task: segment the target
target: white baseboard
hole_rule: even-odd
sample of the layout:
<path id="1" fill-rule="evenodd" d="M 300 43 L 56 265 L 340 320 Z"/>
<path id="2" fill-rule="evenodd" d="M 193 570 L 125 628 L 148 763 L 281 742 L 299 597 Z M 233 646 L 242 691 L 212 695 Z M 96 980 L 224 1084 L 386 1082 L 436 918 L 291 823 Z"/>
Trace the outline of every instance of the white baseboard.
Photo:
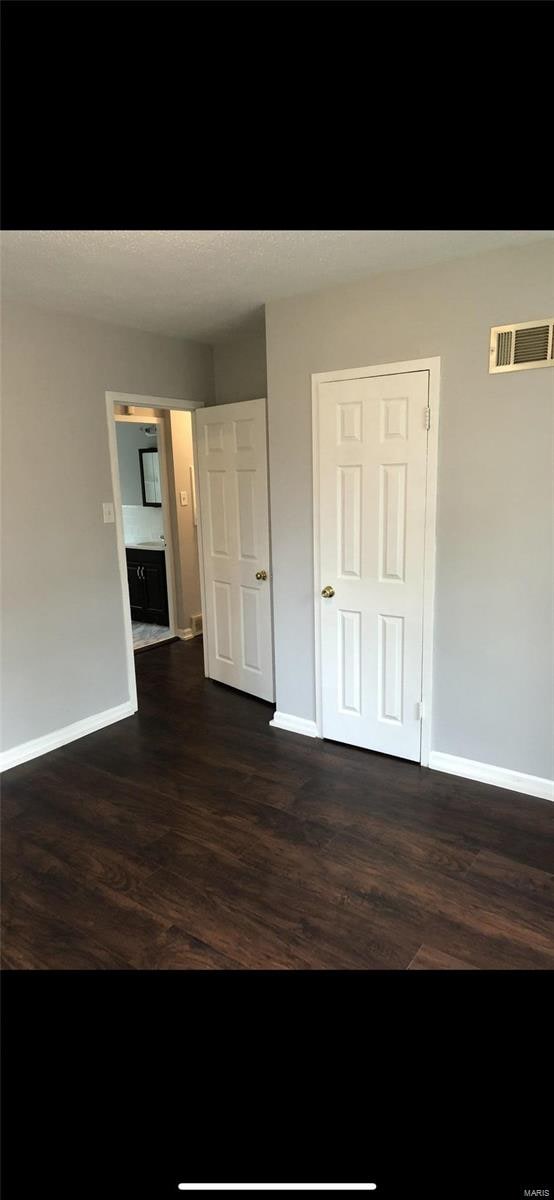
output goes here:
<path id="1" fill-rule="evenodd" d="M 5 771 L 17 765 L 42 755 L 127 717 L 137 711 L 136 705 L 131 700 L 127 702 L 71 724 L 48 734 L 13 747 L 0 753 L 0 771 Z"/>
<path id="2" fill-rule="evenodd" d="M 202 631 L 201 628 L 195 632 L 191 627 L 188 627 L 184 629 L 176 629 L 176 636 L 183 640 L 190 640 L 196 637 L 201 635 Z"/>
<path id="3" fill-rule="evenodd" d="M 431 751 L 429 757 L 429 768 L 541 798 L 554 800 L 554 781 L 547 779 L 436 751 Z"/>
<path id="4" fill-rule="evenodd" d="M 269 723 L 271 726 L 306 736 L 311 737 L 319 737 L 318 729 L 315 722 L 277 711 L 275 711 L 273 719 Z"/>

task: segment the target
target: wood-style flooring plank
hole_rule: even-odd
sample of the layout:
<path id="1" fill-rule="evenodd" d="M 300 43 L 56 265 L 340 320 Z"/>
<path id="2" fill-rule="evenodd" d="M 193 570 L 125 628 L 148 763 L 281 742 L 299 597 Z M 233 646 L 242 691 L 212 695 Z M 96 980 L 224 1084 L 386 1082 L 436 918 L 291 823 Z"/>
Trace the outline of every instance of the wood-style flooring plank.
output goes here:
<path id="1" fill-rule="evenodd" d="M 519 896 L 526 902 L 531 902 L 537 905 L 539 910 L 550 914 L 554 922 L 554 874 L 538 869 L 513 859 L 504 857 L 483 849 L 477 854 L 468 871 L 468 882 L 479 883 L 493 895 L 503 897 L 514 904 Z M 554 859 L 554 848 L 551 853 Z"/>
<path id="2" fill-rule="evenodd" d="M 472 970 L 476 969 L 474 966 L 428 946 L 422 945 L 412 961 L 409 965 L 408 970 Z"/>

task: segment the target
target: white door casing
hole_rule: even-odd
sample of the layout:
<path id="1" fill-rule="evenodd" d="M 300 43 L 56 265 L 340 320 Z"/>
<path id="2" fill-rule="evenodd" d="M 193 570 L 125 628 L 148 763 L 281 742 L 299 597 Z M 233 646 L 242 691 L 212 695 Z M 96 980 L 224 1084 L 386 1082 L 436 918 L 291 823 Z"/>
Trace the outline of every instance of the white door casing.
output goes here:
<path id="1" fill-rule="evenodd" d="M 195 417 L 204 601 L 207 642 L 206 672 L 209 677 L 270 701 L 274 698 L 273 653 L 270 564 L 266 405 L 264 399 L 207 407 L 196 412 Z M 266 572 L 266 578 L 255 577 Z"/>
<path id="2" fill-rule="evenodd" d="M 321 736 L 417 761 L 421 760 L 421 736 L 424 600 L 428 585 L 425 560 L 428 440 L 429 370 L 404 371 L 401 363 L 378 376 L 373 369 L 314 379 L 314 513 L 316 533 L 316 653 L 319 681 L 319 725 Z M 325 585 L 335 589 L 332 598 L 320 596 Z"/>

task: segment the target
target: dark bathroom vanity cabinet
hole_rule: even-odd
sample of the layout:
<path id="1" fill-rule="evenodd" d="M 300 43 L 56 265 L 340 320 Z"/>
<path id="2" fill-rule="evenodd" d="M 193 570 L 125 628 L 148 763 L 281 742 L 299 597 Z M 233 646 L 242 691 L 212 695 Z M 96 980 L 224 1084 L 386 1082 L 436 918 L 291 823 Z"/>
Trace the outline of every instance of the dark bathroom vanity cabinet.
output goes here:
<path id="1" fill-rule="evenodd" d="M 140 547 L 126 547 L 127 570 L 132 620 L 152 623 L 169 626 L 168 598 L 166 574 L 165 551 L 156 549 L 147 549 Z"/>

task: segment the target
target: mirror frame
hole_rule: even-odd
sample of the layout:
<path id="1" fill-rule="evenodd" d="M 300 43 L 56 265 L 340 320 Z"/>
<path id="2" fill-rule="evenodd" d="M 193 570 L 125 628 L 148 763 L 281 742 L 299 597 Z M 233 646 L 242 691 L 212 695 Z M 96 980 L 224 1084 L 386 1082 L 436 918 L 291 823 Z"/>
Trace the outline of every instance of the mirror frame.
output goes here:
<path id="1" fill-rule="evenodd" d="M 151 501 L 147 501 L 146 496 L 143 460 L 143 455 L 148 454 L 158 454 L 158 447 L 145 447 L 138 450 L 139 455 L 140 475 L 142 495 L 142 504 L 146 507 L 162 507 L 162 502 Z"/>

